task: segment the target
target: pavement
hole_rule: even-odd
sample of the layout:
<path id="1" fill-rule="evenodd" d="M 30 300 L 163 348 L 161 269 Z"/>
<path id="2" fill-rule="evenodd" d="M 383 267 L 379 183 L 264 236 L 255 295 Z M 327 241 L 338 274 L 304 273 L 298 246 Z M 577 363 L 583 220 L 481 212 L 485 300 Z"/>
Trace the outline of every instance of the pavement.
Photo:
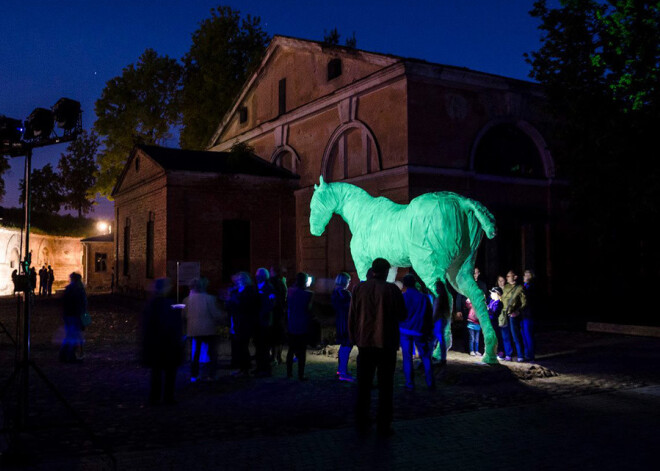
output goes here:
<path id="1" fill-rule="evenodd" d="M 0 387 L 4 388 L 0 441 L 0 469 L 68 470 L 235 469 L 408 469 L 414 466 L 450 466 L 454 469 L 630 469 L 653 464 L 656 452 L 660 414 L 660 339 L 568 330 L 539 330 L 537 364 L 515 363 L 487 366 L 461 351 L 460 341 L 450 353 L 446 369 L 436 369 L 437 391 L 426 391 L 421 372 L 416 377 L 416 391 L 406 392 L 399 363 L 395 376 L 394 436 L 358 435 L 351 424 L 356 385 L 335 380 L 336 360 L 333 347 L 308 351 L 307 382 L 286 379 L 284 365 L 276 366 L 270 378 L 233 378 L 228 367 L 229 347 L 227 340 L 220 347 L 221 370 L 218 381 L 189 383 L 189 363 L 180 368 L 177 380 L 177 406 L 147 406 L 148 373 L 137 362 L 135 338 L 140 302 L 112 296 L 89 297 L 93 323 L 87 331 L 86 358 L 81 365 L 65 365 L 56 361 L 60 330 L 58 299 L 38 299 L 32 317 L 32 356 L 34 363 L 93 433 L 89 434 L 34 371 L 30 374 L 28 426 L 17 442 L 11 442 L 17 389 L 7 383 L 14 366 L 14 348 L 8 336 L 0 332 Z M 17 310 L 12 298 L 0 300 L 0 322 L 13 335 Z M 29 458 L 18 464 L 7 459 L 6 443 L 20 443 Z M 349 366 L 355 371 L 355 351 Z"/>

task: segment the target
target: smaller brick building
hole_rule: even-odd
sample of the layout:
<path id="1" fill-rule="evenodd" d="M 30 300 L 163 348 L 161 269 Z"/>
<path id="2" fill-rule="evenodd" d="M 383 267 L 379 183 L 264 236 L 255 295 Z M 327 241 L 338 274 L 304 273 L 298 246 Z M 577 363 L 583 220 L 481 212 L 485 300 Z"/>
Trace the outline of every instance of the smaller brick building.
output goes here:
<path id="1" fill-rule="evenodd" d="M 114 262 L 115 258 L 114 247 L 114 234 L 105 234 L 86 238 L 81 240 L 83 247 L 83 281 L 85 284 L 88 292 L 97 291 L 110 291 L 114 282 Z"/>
<path id="2" fill-rule="evenodd" d="M 148 288 L 153 279 L 166 276 L 175 280 L 177 262 L 199 262 L 202 275 L 210 279 L 213 290 L 229 281 L 233 273 L 243 270 L 253 273 L 260 266 L 279 265 L 290 271 L 295 270 L 295 203 L 293 194 L 298 185 L 298 177 L 287 170 L 246 153 L 192 151 L 152 146 L 138 146 L 132 152 L 112 194 L 115 201 L 115 269 L 118 291 L 139 294 Z"/>

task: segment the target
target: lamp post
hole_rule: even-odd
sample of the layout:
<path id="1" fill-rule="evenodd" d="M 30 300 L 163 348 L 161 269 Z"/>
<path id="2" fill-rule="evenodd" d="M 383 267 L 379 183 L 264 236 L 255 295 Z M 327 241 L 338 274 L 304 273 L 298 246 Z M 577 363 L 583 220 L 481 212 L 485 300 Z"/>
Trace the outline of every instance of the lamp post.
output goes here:
<path id="1" fill-rule="evenodd" d="M 33 149 L 74 140 L 82 130 L 81 106 L 79 102 L 66 98 L 61 98 L 51 109 L 37 108 L 30 114 L 24 123 L 18 120 L 0 116 L 0 154 L 15 157 L 25 156 L 24 205 L 25 256 L 20 264 L 21 270 L 17 280 L 24 297 L 24 304 L 21 341 L 17 347 L 21 349 L 18 362 L 9 382 L 18 376 L 19 384 L 17 419 L 17 431 L 26 430 L 29 401 L 29 369 L 31 365 L 44 380 L 44 376 L 31 359 L 30 341 L 31 299 L 33 295 L 33 287 L 29 278 L 29 274 L 31 263 L 30 242 L 31 218 L 31 195 L 30 186 Z M 56 123 L 63 131 L 59 137 L 54 131 Z"/>

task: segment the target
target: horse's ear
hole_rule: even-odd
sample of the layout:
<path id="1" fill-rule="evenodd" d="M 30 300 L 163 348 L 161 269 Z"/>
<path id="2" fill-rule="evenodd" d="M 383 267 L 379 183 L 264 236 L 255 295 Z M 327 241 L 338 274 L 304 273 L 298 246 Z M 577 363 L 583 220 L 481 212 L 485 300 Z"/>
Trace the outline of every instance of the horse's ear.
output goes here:
<path id="1" fill-rule="evenodd" d="M 314 184 L 314 190 L 317 190 L 318 189 L 318 185 Z"/>
<path id="2" fill-rule="evenodd" d="M 322 174 L 320 177 L 320 186 L 323 186 L 325 184 Z"/>

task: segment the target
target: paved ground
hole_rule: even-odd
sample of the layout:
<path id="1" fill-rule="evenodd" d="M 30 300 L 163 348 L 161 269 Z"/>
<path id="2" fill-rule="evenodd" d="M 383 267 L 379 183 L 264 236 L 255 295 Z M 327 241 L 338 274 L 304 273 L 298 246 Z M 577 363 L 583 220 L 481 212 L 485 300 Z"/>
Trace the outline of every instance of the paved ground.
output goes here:
<path id="1" fill-rule="evenodd" d="M 490 368 L 463 353 L 451 351 L 447 370 L 436 372 L 439 388 L 434 392 L 426 391 L 418 374 L 416 393 L 405 393 L 401 371 L 396 376 L 394 437 L 384 440 L 371 435 L 361 440 L 351 428 L 351 412 L 356 386 L 334 380 L 335 359 L 330 352 L 308 352 L 308 381 L 286 380 L 283 365 L 275 368 L 273 378 L 230 378 L 228 368 L 228 344 L 221 345 L 222 377 L 213 383 L 188 383 L 189 365 L 181 368 L 177 386 L 178 406 L 146 407 L 147 372 L 138 366 L 135 353 L 135 331 L 139 303 L 121 298 L 102 296 L 89 299 L 94 321 L 87 332 L 87 354 L 82 365 L 64 365 L 56 362 L 59 333 L 58 300 L 38 300 L 32 319 L 32 356 L 39 367 L 111 452 L 117 469 L 335 469 L 399 469 L 419 465 L 450 465 L 455 469 L 626 469 L 652 462 L 657 444 L 660 411 L 660 339 L 568 331 L 541 331 L 538 336 L 540 354 L 537 365 L 508 363 Z M 112 460 L 101 452 L 35 373 L 30 374 L 29 431 L 20 440 L 30 451 L 31 462 L 25 469 L 112 469 Z M 13 348 L 8 336 L 0 331 L 0 384 L 5 384 L 13 369 Z M 17 310 L 13 300 L 0 300 L 0 320 L 13 336 Z M 3 401 L 5 418 L 11 419 L 15 406 L 16 388 L 9 387 Z M 0 434 L 0 450 L 9 437 Z"/>

